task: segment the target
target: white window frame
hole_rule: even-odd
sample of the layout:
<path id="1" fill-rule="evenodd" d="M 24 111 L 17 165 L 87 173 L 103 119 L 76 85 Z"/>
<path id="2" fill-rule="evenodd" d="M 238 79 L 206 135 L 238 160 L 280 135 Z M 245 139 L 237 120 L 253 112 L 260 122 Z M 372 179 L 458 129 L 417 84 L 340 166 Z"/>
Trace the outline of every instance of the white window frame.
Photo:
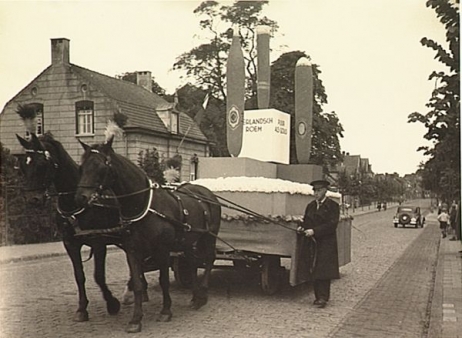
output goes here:
<path id="1" fill-rule="evenodd" d="M 43 110 L 43 106 L 39 107 L 37 107 L 36 114 L 36 134 L 37 136 L 45 134 L 44 133 L 44 123 Z"/>
<path id="2" fill-rule="evenodd" d="M 174 134 L 178 134 L 179 132 L 179 114 L 174 112 L 171 112 L 171 117 L 170 128 L 171 126 L 170 131 Z"/>
<path id="3" fill-rule="evenodd" d="M 94 135 L 94 110 L 92 101 L 88 101 L 84 102 L 81 101 L 76 103 L 76 131 L 77 135 Z"/>

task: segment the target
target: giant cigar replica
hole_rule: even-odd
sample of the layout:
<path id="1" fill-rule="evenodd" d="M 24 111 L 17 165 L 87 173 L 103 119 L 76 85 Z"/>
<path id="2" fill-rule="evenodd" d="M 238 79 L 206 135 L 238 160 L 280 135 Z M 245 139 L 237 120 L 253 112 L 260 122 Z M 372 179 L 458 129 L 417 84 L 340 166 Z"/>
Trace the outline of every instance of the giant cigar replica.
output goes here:
<path id="1" fill-rule="evenodd" d="M 296 153 L 299 164 L 308 164 L 310 159 L 312 127 L 313 95 L 313 77 L 312 66 L 308 59 L 302 56 L 297 62 L 295 72 L 295 133 Z"/>
<path id="2" fill-rule="evenodd" d="M 238 156 L 242 147 L 243 129 L 243 121 L 245 93 L 245 67 L 243 53 L 241 47 L 238 26 L 233 26 L 233 37 L 228 57 L 226 70 L 227 74 L 227 140 L 228 150 L 231 156 L 236 157 Z"/>
<path id="3" fill-rule="evenodd" d="M 269 45 L 270 39 L 270 26 L 258 26 L 256 32 L 257 30 L 257 86 L 258 108 L 261 109 L 266 109 L 269 107 L 270 95 L 270 49 Z"/>

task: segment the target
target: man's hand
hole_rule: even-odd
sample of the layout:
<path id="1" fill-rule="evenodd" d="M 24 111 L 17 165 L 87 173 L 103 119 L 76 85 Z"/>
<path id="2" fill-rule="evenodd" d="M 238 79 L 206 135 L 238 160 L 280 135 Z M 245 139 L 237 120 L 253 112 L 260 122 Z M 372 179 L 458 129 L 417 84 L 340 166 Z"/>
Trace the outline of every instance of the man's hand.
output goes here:
<path id="1" fill-rule="evenodd" d="M 297 231 L 296 229 L 297 234 L 304 234 L 305 229 L 303 227 L 299 226 L 298 225 Z"/>
<path id="2" fill-rule="evenodd" d="M 308 229 L 304 231 L 306 237 L 310 237 L 314 236 L 314 230 L 312 229 Z"/>

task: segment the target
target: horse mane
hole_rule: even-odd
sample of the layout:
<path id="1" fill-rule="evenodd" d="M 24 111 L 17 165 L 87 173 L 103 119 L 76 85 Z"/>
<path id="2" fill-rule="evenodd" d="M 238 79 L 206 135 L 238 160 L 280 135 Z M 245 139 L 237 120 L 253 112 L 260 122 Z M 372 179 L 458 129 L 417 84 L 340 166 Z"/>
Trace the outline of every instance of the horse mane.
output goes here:
<path id="1" fill-rule="evenodd" d="M 46 132 L 46 133 L 40 136 L 39 137 L 40 142 L 42 142 L 42 144 L 48 144 L 52 147 L 53 147 L 57 154 L 60 163 L 69 162 L 76 166 L 78 166 L 77 164 L 68 153 L 60 142 L 56 140 L 51 132 Z"/>
<path id="2" fill-rule="evenodd" d="M 96 150 L 102 154 L 106 154 L 108 155 L 119 162 L 123 165 L 126 165 L 133 168 L 136 168 L 137 171 L 147 178 L 148 178 L 147 174 L 139 167 L 129 159 L 124 156 L 120 154 L 116 153 L 112 147 L 106 147 L 108 146 L 104 143 L 97 143 L 90 146 L 91 150 Z M 91 154 L 91 151 L 86 150 L 82 156 L 82 160 L 81 163 L 83 164 Z"/>

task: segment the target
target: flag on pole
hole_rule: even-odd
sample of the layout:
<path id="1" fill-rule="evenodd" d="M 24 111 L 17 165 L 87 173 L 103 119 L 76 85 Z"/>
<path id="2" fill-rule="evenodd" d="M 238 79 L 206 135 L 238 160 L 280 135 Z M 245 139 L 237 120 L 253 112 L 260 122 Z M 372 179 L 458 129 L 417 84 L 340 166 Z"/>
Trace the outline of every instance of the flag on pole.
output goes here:
<path id="1" fill-rule="evenodd" d="M 194 117 L 194 121 L 200 128 L 200 124 L 203 117 L 208 104 L 210 94 L 211 93 L 207 92 L 204 98 L 202 105 L 202 109 L 199 109 L 199 110 Z M 177 150 L 178 152 L 184 140 L 189 133 L 190 130 L 192 126 L 192 124 L 190 124 L 180 143 L 177 148 Z"/>
<path id="2" fill-rule="evenodd" d="M 207 92 L 204 99 L 202 106 L 205 111 L 206 109 L 208 104 L 209 98 L 209 92 Z"/>
<path id="3" fill-rule="evenodd" d="M 203 101 L 202 106 L 203 109 L 200 109 L 195 116 L 194 119 L 194 120 L 198 126 L 200 123 L 203 117 L 207 107 L 210 96 L 210 94 L 208 91 L 205 96 Z"/>

